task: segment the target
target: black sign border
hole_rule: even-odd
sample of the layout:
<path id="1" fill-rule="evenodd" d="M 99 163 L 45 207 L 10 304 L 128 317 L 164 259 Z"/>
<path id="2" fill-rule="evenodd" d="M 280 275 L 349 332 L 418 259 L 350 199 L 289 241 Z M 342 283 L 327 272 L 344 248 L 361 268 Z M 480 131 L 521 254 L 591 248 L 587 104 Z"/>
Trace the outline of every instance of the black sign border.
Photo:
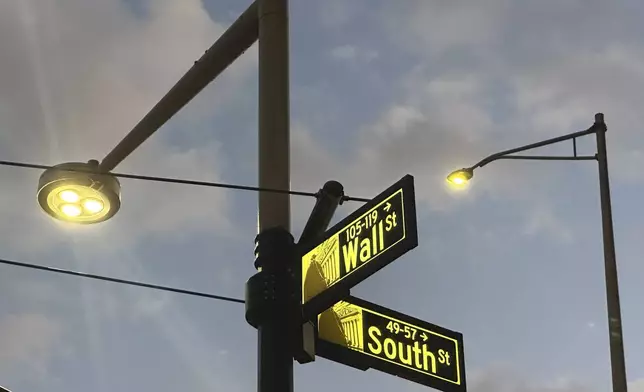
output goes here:
<path id="1" fill-rule="evenodd" d="M 322 237 L 310 242 L 298 245 L 298 264 L 300 293 L 302 282 L 301 257 L 344 228 L 351 222 L 393 194 L 397 190 L 402 189 L 403 203 L 406 227 L 405 238 L 384 255 L 380 255 L 366 266 L 360 268 L 326 290 L 312 298 L 306 303 L 302 305 L 303 312 L 305 319 L 311 320 L 337 302 L 350 295 L 350 289 L 355 286 L 418 245 L 417 223 L 415 197 L 414 178 L 411 174 L 407 174 L 395 183 L 368 202 L 326 231 Z"/>
<path id="2" fill-rule="evenodd" d="M 460 347 L 459 356 L 460 386 L 432 376 L 410 371 L 401 376 L 400 369 L 404 367 L 371 356 L 321 339 L 317 335 L 317 323 L 316 326 L 316 355 L 332 361 L 339 363 L 364 371 L 371 369 L 378 370 L 397 377 L 446 392 L 467 392 L 465 365 L 465 353 L 463 341 L 463 334 L 416 318 L 370 302 L 353 296 L 348 296 L 344 301 L 402 321 L 446 336 L 455 339 Z"/>

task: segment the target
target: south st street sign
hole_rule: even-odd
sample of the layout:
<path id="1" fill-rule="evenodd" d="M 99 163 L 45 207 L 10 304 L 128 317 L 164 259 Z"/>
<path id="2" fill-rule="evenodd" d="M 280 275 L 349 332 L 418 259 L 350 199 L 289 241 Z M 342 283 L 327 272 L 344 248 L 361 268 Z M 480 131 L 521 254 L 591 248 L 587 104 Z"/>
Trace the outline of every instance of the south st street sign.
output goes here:
<path id="1" fill-rule="evenodd" d="M 448 392 L 466 392 L 466 384 L 464 366 L 463 339 L 462 334 L 400 313 L 354 297 L 339 302 L 318 317 L 318 329 L 317 354 L 331 360 L 364 370 L 372 368 L 403 378 Z"/>

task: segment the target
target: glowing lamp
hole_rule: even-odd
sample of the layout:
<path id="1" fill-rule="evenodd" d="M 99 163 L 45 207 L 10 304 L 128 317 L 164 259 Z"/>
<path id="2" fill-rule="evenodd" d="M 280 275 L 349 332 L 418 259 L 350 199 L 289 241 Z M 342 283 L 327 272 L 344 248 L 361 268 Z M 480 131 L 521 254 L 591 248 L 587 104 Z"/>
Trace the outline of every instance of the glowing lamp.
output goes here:
<path id="1" fill-rule="evenodd" d="M 473 169 L 464 168 L 463 169 L 457 170 L 451 173 L 447 177 L 447 181 L 451 184 L 460 187 L 465 186 L 468 182 L 473 176 Z"/>
<path id="2" fill-rule="evenodd" d="M 40 176 L 37 197 L 40 206 L 46 213 L 56 219 L 79 224 L 90 224 L 104 221 L 112 217 L 120 209 L 120 184 L 116 177 L 108 173 L 101 173 L 97 171 L 97 161 L 91 161 L 87 163 L 74 162 L 57 165 L 47 170 Z"/>

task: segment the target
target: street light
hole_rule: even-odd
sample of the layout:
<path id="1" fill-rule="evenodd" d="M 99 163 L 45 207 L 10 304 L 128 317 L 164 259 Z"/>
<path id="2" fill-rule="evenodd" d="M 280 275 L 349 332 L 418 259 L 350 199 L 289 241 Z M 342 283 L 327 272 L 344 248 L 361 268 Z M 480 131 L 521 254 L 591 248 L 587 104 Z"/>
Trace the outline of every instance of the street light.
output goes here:
<path id="1" fill-rule="evenodd" d="M 104 221 L 112 217 L 120 209 L 120 183 L 115 177 L 108 173 L 98 173 L 98 161 L 89 161 L 88 163 L 74 162 L 57 165 L 44 171 L 39 180 L 37 198 L 42 209 L 49 215 L 58 220 L 81 224 L 90 224 Z"/>
<path id="2" fill-rule="evenodd" d="M 120 186 L 117 180 L 109 173 L 231 64 L 258 40 L 258 75 L 258 136 L 259 140 L 258 171 L 259 188 L 290 190 L 290 158 L 289 37 L 288 0 L 255 0 L 168 92 L 100 162 L 93 161 L 87 171 L 89 164 L 73 163 L 63 164 L 44 172 L 39 183 L 38 200 L 44 211 L 56 219 L 86 224 L 104 221 L 114 215 L 120 206 Z M 290 307 L 296 307 L 287 291 L 279 289 L 279 295 L 270 299 L 284 305 L 288 317 L 264 312 L 265 317 L 258 321 L 258 390 L 262 392 L 271 391 L 293 392 L 293 356 L 291 351 L 284 348 L 290 346 L 292 337 L 285 333 L 296 313 Z M 290 196 L 286 193 L 274 194 L 260 191 L 258 205 L 258 230 L 268 238 L 276 231 L 281 233 L 271 246 L 282 246 L 281 252 L 290 248 Z M 265 279 L 281 282 L 290 281 L 295 259 L 290 257 L 268 257 L 263 260 L 269 262 L 270 266 L 258 265 L 267 272 L 262 274 Z M 81 168 L 81 172 L 70 170 Z"/>
<path id="3" fill-rule="evenodd" d="M 289 37 L 288 0 L 255 0 L 168 92 L 100 162 L 62 164 L 45 171 L 40 178 L 38 190 L 38 201 L 45 212 L 56 219 L 85 224 L 100 222 L 108 219 L 116 213 L 120 206 L 120 185 L 114 176 L 109 173 L 231 64 L 258 40 L 258 72 L 258 133 L 259 143 L 258 166 L 259 188 L 290 190 L 290 158 Z M 280 305 L 280 314 L 262 312 L 262 319 L 257 321 L 258 339 L 258 391 L 293 391 L 293 356 L 291 351 L 284 348 L 290 346 L 292 337 L 285 333 L 298 313 L 292 310 L 298 306 L 288 291 L 279 289 L 279 295 L 262 298 Z M 288 193 L 274 194 L 260 191 L 258 203 L 258 228 L 263 238 L 270 238 L 268 248 L 281 247 L 280 252 L 288 252 L 293 244 L 290 232 L 290 197 Z M 285 282 L 290 281 L 296 258 L 272 255 L 261 259 L 271 265 L 258 265 L 265 273 L 259 272 L 266 283 Z"/>
<path id="4" fill-rule="evenodd" d="M 448 183 L 456 187 L 464 187 L 469 181 L 473 176 L 473 169 L 469 168 L 464 168 L 462 169 L 456 170 L 448 175 L 447 178 Z"/>
<path id="5" fill-rule="evenodd" d="M 614 239 L 607 159 L 605 134 L 607 129 L 602 113 L 596 113 L 594 124 L 586 130 L 581 131 L 504 151 L 493 154 L 483 159 L 473 166 L 454 171 L 447 176 L 447 182 L 460 188 L 467 183 L 473 176 L 474 170 L 497 160 L 505 159 L 528 160 L 598 160 L 599 183 L 602 223 L 606 290 L 608 323 L 613 392 L 627 392 L 627 383 L 623 343 L 620 301 Z M 573 141 L 573 156 L 540 156 L 518 155 L 513 154 L 569 140 Z M 577 156 L 576 139 L 590 134 L 596 134 L 597 154 L 590 156 Z"/>

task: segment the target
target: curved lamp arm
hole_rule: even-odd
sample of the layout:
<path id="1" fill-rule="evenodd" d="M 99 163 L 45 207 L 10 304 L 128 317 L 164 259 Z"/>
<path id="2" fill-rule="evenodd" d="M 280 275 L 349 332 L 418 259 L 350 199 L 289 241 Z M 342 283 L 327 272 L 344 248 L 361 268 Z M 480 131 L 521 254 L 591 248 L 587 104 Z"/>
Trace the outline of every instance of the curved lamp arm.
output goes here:
<path id="1" fill-rule="evenodd" d="M 595 123 L 588 129 L 534 143 L 498 152 L 488 156 L 472 166 L 456 170 L 447 176 L 447 181 L 455 185 L 460 186 L 465 184 L 473 177 L 473 173 L 476 168 L 482 167 L 494 161 L 502 159 L 527 160 L 598 160 L 598 153 L 591 156 L 581 156 L 577 155 L 576 138 L 592 134 L 599 134 L 599 131 L 605 132 L 606 128 L 603 115 L 598 112 L 595 116 Z M 513 155 L 517 153 L 565 141 L 573 140 L 573 155 L 567 156 L 529 155 Z"/>
<path id="2" fill-rule="evenodd" d="M 591 127 L 585 130 L 545 140 L 538 142 L 507 150 L 495 153 L 483 159 L 468 169 L 472 170 L 484 166 L 491 162 L 501 159 L 537 160 L 595 160 L 597 156 L 578 156 L 576 152 L 576 145 L 575 140 L 576 138 L 596 133 L 598 124 L 597 120 Z M 534 156 L 510 155 L 516 153 L 533 149 L 573 139 L 574 152 L 574 156 Z"/>

